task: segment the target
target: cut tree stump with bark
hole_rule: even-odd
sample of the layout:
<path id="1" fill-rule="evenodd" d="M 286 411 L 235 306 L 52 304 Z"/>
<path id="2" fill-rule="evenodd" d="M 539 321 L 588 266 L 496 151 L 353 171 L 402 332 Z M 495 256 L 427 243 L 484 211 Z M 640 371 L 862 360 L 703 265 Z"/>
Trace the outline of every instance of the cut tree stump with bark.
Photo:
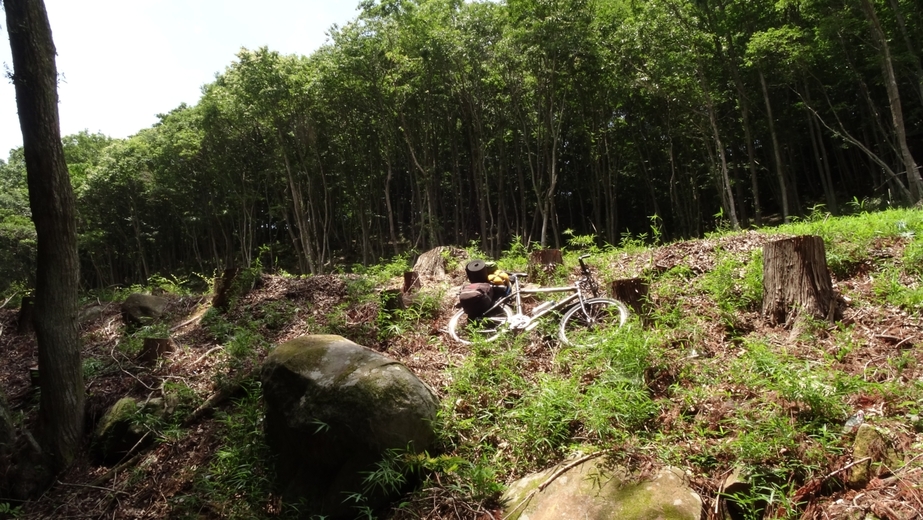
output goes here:
<path id="1" fill-rule="evenodd" d="M 622 302 L 628 306 L 639 316 L 644 317 L 647 313 L 647 299 L 649 292 L 649 286 L 646 280 L 642 278 L 626 278 L 612 281 L 610 285 L 610 293 L 613 298 Z"/>
<path id="2" fill-rule="evenodd" d="M 832 322 L 836 319 L 838 310 L 837 303 L 826 261 L 823 239 L 818 236 L 806 235 L 770 242 L 763 246 L 763 292 L 762 315 L 771 325 L 790 325 L 795 318 L 804 316 L 816 319 L 825 319 Z"/>
<path id="3" fill-rule="evenodd" d="M 530 255 L 528 270 L 529 281 L 541 284 L 547 282 L 553 275 L 556 270 L 558 265 L 563 265 L 563 258 L 562 251 L 558 249 L 543 249 L 534 251 Z"/>
<path id="4" fill-rule="evenodd" d="M 212 300 L 212 306 L 226 312 L 234 296 L 233 291 L 233 287 L 240 273 L 240 268 L 225 268 L 222 274 L 215 282 L 215 294 Z"/>
<path id="5" fill-rule="evenodd" d="M 174 344 L 170 338 L 145 338 L 140 352 L 135 361 L 141 365 L 148 366 L 152 365 L 166 354 L 170 353 L 174 351 Z"/>

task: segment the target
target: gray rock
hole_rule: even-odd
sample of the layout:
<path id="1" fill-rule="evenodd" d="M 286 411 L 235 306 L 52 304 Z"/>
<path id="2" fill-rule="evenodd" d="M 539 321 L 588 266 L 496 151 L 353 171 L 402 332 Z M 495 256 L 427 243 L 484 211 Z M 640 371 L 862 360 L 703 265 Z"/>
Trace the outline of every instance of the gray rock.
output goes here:
<path id="1" fill-rule="evenodd" d="M 651 479 L 639 482 L 633 481 L 624 469 L 607 465 L 602 458 L 595 458 L 571 468 L 540 489 L 564 464 L 526 477 L 512 484 L 503 496 L 505 520 L 550 520 L 569 519 L 602 520 L 639 520 L 658 519 L 697 520 L 701 518 L 702 502 L 698 494 L 685 485 L 683 473 L 676 468 L 665 468 Z"/>
<path id="2" fill-rule="evenodd" d="M 125 323 L 134 326 L 149 325 L 162 317 L 168 303 L 167 299 L 157 296 L 135 293 L 128 296 L 121 306 L 121 314 Z"/>
<path id="3" fill-rule="evenodd" d="M 430 448 L 434 440 L 432 425 L 437 409 L 437 401 L 429 389 L 403 365 L 367 348 L 335 335 L 317 335 L 298 338 L 280 345 L 265 360 L 261 374 L 266 412 L 265 430 L 270 448 L 276 456 L 278 483 L 287 502 L 305 501 L 305 510 L 332 520 L 356 517 L 355 503 L 343 503 L 350 494 L 363 492 L 368 500 L 363 504 L 374 509 L 387 503 L 390 497 L 382 492 L 368 492 L 362 481 L 389 449 L 408 449 L 417 452 Z"/>
<path id="4" fill-rule="evenodd" d="M 93 304 L 82 308 L 78 311 L 77 324 L 84 324 L 94 320 L 101 316 L 105 309 L 105 305 Z"/>

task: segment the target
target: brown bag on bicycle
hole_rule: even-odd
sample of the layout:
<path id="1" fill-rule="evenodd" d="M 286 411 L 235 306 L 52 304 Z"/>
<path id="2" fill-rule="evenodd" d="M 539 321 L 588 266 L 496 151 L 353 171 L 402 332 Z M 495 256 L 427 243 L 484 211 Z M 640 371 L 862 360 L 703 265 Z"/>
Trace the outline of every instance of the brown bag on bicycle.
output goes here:
<path id="1" fill-rule="evenodd" d="M 503 295 L 497 290 L 497 286 L 489 283 L 472 283 L 463 286 L 459 294 L 459 304 L 466 314 L 472 317 L 479 317 L 492 307 L 496 299 Z"/>

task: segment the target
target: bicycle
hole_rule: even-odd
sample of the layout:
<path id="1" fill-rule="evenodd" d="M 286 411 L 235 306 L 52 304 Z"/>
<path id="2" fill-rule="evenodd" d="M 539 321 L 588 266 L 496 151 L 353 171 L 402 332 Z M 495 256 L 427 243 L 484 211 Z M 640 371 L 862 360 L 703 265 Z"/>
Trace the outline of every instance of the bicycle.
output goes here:
<path id="1" fill-rule="evenodd" d="M 540 319 L 549 314 L 564 309 L 558 330 L 558 338 L 566 345 L 592 346 L 598 343 L 609 330 L 623 326 L 628 319 L 628 309 L 624 303 L 614 299 L 599 297 L 599 286 L 584 261 L 589 255 L 579 256 L 582 275 L 572 286 L 527 289 L 520 287 L 520 279 L 526 278 L 526 273 L 511 273 L 510 278 L 513 287 L 509 294 L 497 300 L 483 316 L 471 318 L 462 310 L 453 315 L 448 324 L 448 332 L 453 339 L 463 344 L 470 344 L 478 339 L 489 342 L 494 341 L 507 331 L 530 331 L 536 327 Z M 546 301 L 537 306 L 528 315 L 523 312 L 522 295 L 560 293 L 573 293 L 562 299 Z M 587 298 L 584 292 L 589 292 L 592 296 Z"/>

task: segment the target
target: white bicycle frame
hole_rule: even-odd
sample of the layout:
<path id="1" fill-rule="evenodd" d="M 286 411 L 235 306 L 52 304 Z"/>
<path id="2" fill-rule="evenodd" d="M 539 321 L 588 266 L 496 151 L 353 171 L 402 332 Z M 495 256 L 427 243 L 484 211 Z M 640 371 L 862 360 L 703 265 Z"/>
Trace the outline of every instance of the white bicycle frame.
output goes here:
<path id="1" fill-rule="evenodd" d="M 579 300 L 581 307 L 585 299 L 580 288 L 580 279 L 573 286 L 526 289 L 520 288 L 520 277 L 526 277 L 526 273 L 512 273 L 510 277 L 515 282 L 511 293 L 498 300 L 490 310 L 496 309 L 510 300 L 515 300 L 514 315 L 506 322 L 512 330 L 523 330 L 530 331 L 536 326 L 539 319 L 549 313 L 571 306 L 574 300 Z M 565 298 L 555 302 L 551 305 L 539 304 L 538 311 L 528 315 L 523 312 L 522 295 L 554 293 L 564 293 L 569 292 L 575 293 Z"/>

